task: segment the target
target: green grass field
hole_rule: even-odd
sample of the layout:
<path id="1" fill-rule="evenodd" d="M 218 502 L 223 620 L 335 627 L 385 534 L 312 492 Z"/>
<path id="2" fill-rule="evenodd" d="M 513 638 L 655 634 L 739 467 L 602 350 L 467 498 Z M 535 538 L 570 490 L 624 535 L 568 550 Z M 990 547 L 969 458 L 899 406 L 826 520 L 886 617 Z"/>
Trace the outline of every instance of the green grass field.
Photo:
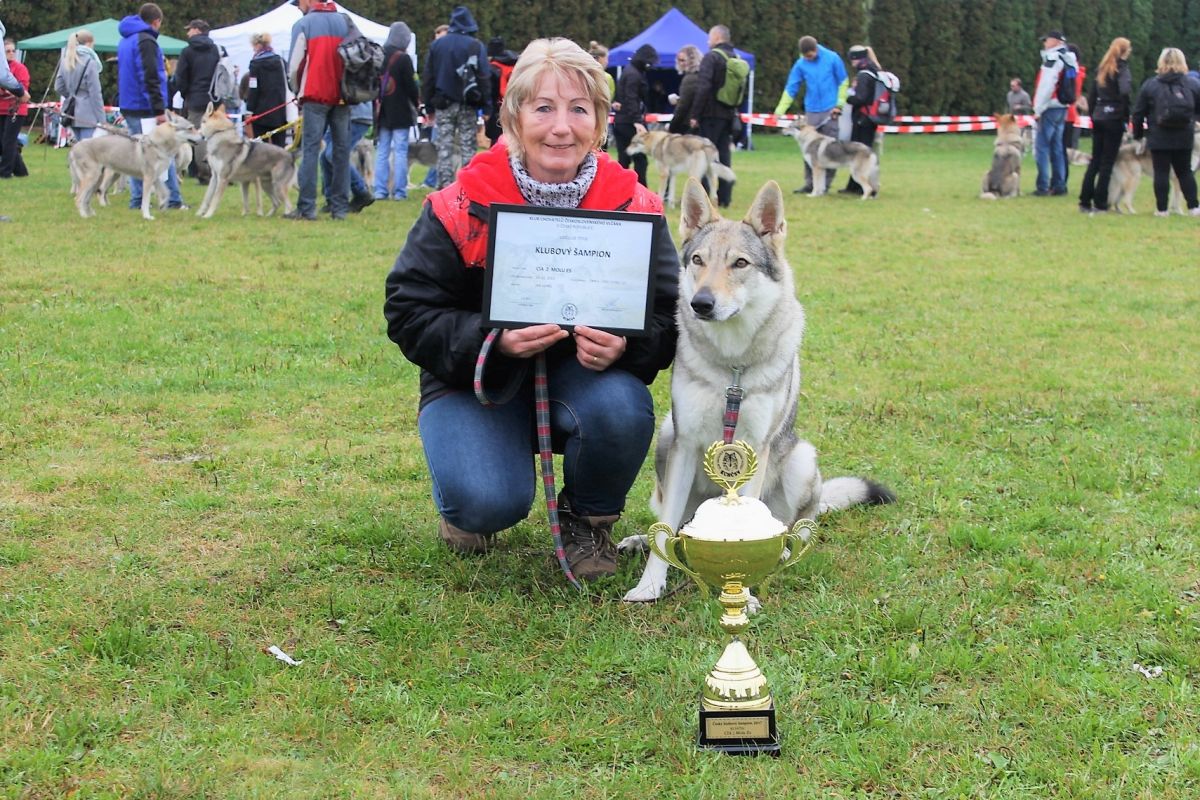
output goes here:
<path id="1" fill-rule="evenodd" d="M 775 692 L 785 755 L 779 760 L 729 758 L 693 748 L 697 691 L 723 645 L 714 606 L 687 586 L 657 605 L 628 607 L 618 600 L 641 572 L 640 557 L 581 597 L 558 574 L 541 508 L 484 558 L 458 558 L 439 545 L 415 421 L 418 375 L 383 333 L 383 281 L 420 203 L 378 203 L 342 224 L 243 219 L 233 191 L 212 221 L 173 211 L 148 224 L 118 201 L 86 221 L 73 211 L 62 151 L 28 148 L 31 177 L 0 186 L 4 254 L 0 283 L 0 797 L 1077 798 L 1184 800 L 1200 796 L 1200 368 L 1200 221 L 1156 218 L 1147 180 L 1135 216 L 1081 216 L 1072 198 L 975 199 L 992 150 L 989 136 L 889 136 L 879 201 L 794 197 L 803 169 L 794 142 L 760 135 L 755 152 L 736 154 L 735 211 L 744 212 L 759 184 L 773 177 L 788 191 L 789 253 L 808 318 L 799 431 L 819 448 L 825 475 L 868 474 L 893 487 L 899 504 L 823 517 L 815 551 L 777 581 L 748 639 Z M 650 523 L 651 466 L 645 465 L 617 535 L 643 531 Z M 290 668 L 262 651 L 274 643 L 304 663 Z M 666 375 L 653 387 L 660 416 L 669 404 Z M 189 181 L 184 197 L 196 209 L 203 190 Z M 1033 160 L 1026 159 L 1023 189 L 1033 190 Z"/>

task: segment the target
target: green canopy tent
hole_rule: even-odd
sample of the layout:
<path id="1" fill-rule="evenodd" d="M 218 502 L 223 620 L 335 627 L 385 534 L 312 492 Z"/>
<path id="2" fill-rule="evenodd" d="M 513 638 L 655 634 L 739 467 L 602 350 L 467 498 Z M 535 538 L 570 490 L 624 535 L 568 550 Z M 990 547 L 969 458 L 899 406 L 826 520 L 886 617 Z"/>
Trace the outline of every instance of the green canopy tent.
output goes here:
<path id="1" fill-rule="evenodd" d="M 60 50 L 65 47 L 69 35 L 82 29 L 88 29 L 95 37 L 94 50 L 107 53 L 116 52 L 121 37 L 118 31 L 119 20 L 108 18 L 74 26 L 17 42 L 17 49 L 22 50 Z M 186 41 L 160 34 L 157 41 L 165 55 L 176 56 L 188 45 Z"/>

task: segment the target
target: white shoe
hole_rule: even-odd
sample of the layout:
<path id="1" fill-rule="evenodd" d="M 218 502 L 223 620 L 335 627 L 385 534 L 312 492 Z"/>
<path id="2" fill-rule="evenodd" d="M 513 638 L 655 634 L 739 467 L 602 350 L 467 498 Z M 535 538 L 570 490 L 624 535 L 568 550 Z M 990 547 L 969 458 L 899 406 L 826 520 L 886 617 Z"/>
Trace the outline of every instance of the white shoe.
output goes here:
<path id="1" fill-rule="evenodd" d="M 1190 209 L 1189 215 L 1195 217 L 1200 217 L 1200 206 Z"/>
<path id="2" fill-rule="evenodd" d="M 1155 217 L 1160 217 L 1165 218 L 1170 216 L 1169 211 L 1155 211 L 1154 214 Z"/>

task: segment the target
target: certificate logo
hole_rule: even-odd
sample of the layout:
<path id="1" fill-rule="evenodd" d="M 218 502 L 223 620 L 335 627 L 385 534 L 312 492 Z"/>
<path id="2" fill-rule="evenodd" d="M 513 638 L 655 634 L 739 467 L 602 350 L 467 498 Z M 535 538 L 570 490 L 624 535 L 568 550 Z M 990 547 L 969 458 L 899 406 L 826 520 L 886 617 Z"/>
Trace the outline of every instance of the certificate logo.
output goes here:
<path id="1" fill-rule="evenodd" d="M 565 303 L 561 310 L 561 318 L 566 321 L 570 321 L 576 318 L 578 311 L 577 307 L 572 303 Z"/>

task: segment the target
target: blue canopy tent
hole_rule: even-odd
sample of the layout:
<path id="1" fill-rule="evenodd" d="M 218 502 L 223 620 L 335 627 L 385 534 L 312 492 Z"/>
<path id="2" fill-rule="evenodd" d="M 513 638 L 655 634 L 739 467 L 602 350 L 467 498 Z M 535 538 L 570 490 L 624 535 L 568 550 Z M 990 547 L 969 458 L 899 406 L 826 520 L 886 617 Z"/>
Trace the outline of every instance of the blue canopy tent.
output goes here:
<path id="1" fill-rule="evenodd" d="M 708 33 L 677 8 L 672 7 L 661 17 L 632 39 L 609 49 L 609 66 L 619 69 L 628 64 L 638 48 L 646 43 L 652 45 L 659 55 L 658 62 L 654 67 L 674 73 L 676 53 L 687 44 L 695 45 L 703 54 L 708 52 Z M 754 54 L 735 48 L 737 54 L 749 63 L 751 69 L 747 91 L 746 103 L 741 111 L 753 113 L 754 84 L 756 60 Z"/>

